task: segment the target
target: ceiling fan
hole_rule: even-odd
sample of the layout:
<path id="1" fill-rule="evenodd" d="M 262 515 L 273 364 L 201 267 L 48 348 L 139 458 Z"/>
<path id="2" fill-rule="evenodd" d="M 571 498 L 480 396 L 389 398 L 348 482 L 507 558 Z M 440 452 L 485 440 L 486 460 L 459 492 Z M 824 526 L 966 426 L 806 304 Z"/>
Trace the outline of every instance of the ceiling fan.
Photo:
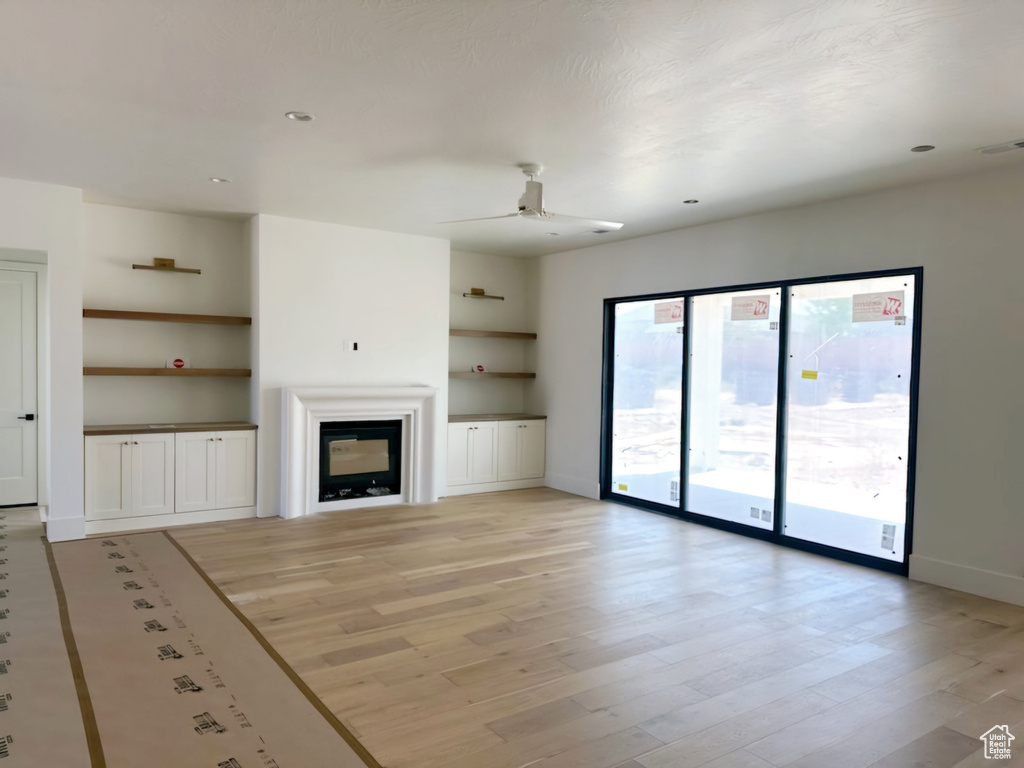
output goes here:
<path id="1" fill-rule="evenodd" d="M 592 231 L 598 235 L 621 229 L 624 223 L 559 214 L 546 211 L 543 206 L 543 185 L 533 178 L 542 171 L 541 165 L 530 163 L 522 163 L 517 165 L 528 178 L 525 191 L 518 201 L 518 206 L 515 212 L 497 216 L 440 222 L 440 224 L 455 224 L 511 218 L 520 218 L 543 222 L 564 223 Z"/>

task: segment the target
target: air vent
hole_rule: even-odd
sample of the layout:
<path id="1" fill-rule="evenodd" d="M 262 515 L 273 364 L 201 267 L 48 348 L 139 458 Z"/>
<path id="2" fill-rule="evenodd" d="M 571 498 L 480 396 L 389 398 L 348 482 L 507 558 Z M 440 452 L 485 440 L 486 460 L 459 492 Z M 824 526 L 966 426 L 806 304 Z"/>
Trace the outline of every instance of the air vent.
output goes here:
<path id="1" fill-rule="evenodd" d="M 1020 140 L 1016 140 L 996 145 L 980 148 L 976 150 L 978 153 L 989 155 L 1002 153 L 1019 149 L 1024 149 L 1024 139 Z"/>

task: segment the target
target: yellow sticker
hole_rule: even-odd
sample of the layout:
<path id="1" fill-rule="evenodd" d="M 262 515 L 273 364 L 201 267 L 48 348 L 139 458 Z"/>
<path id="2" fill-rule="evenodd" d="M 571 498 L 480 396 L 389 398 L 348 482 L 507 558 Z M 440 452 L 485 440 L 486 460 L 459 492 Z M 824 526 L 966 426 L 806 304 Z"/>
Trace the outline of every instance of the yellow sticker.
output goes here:
<path id="1" fill-rule="evenodd" d="M 802 378 L 807 379 L 816 380 L 818 377 L 818 372 L 810 370 L 802 370 Z"/>
<path id="2" fill-rule="evenodd" d="M 627 489 L 627 484 L 619 483 L 618 486 L 618 490 L 622 491 L 626 491 Z"/>

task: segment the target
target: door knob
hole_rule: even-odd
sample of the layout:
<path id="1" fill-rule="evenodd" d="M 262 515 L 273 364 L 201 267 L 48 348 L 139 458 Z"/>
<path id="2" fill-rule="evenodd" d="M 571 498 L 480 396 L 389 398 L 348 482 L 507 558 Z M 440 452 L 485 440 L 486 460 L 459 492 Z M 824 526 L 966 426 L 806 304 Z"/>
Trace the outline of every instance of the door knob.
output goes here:
<path id="1" fill-rule="evenodd" d="M 20 417 L 16 417 L 20 420 L 33 421 L 35 420 L 35 414 L 25 414 L 27 415 Z"/>

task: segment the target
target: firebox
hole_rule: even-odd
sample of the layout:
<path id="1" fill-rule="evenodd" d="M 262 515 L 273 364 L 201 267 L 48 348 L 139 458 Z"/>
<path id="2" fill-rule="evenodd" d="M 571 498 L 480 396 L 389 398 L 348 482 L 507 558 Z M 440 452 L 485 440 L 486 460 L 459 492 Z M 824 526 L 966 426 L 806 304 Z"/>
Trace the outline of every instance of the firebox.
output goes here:
<path id="1" fill-rule="evenodd" d="M 402 420 L 371 421 L 322 422 L 320 426 L 320 469 L 319 500 L 322 502 L 401 494 L 401 462 Z"/>

